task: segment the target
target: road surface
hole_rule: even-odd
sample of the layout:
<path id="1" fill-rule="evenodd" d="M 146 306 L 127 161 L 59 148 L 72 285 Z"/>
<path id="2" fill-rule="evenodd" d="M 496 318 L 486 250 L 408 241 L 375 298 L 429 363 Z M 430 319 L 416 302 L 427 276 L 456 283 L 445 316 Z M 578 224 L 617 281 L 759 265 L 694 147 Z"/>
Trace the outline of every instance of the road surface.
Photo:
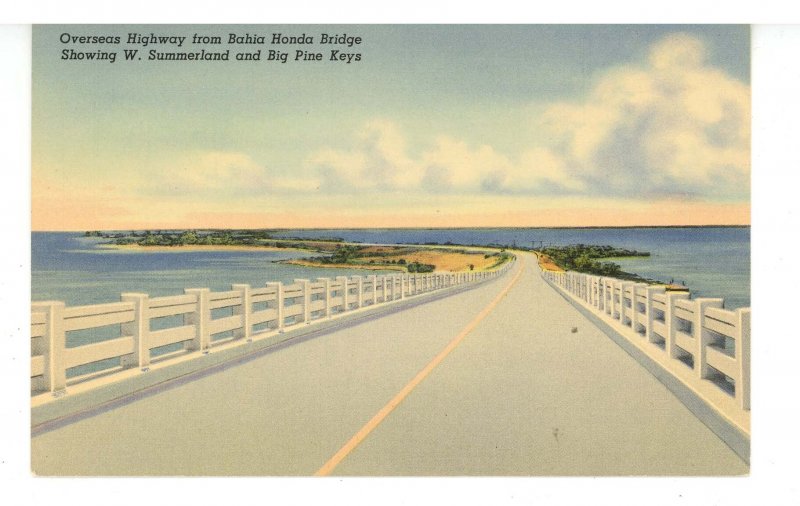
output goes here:
<path id="1" fill-rule="evenodd" d="M 541 279 L 534 256 L 523 253 L 516 266 L 503 276 L 480 287 L 304 341 L 231 368 L 33 437 L 32 468 L 39 475 L 436 475 L 700 475 L 747 474 L 748 467 L 660 383 Z"/>

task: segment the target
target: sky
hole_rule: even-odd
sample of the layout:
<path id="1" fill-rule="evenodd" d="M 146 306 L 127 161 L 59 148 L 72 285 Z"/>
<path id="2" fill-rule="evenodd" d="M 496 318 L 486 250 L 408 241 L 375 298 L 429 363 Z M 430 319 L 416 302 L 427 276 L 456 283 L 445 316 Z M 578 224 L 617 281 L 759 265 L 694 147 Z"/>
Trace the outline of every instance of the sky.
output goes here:
<path id="1" fill-rule="evenodd" d="M 709 225 L 750 223 L 750 38 L 748 26 L 482 25 L 103 26 L 51 25 L 34 27 L 32 109 L 32 230 L 61 230 L 173 228 L 221 228 Z M 324 53 L 322 62 L 147 62 L 147 51 L 195 51 L 200 50 L 262 51 L 306 49 Z M 246 34 L 267 36 L 265 45 L 215 46 L 135 46 L 126 44 L 129 33 L 184 36 Z M 62 61 L 65 48 L 81 51 L 139 49 L 142 61 Z M 121 35 L 120 46 L 62 43 L 63 36 Z M 314 45 L 289 47 L 269 44 L 273 33 L 314 36 Z M 354 47 L 319 45 L 321 33 L 362 37 Z M 330 49 L 361 54 L 361 62 L 328 61 Z"/>

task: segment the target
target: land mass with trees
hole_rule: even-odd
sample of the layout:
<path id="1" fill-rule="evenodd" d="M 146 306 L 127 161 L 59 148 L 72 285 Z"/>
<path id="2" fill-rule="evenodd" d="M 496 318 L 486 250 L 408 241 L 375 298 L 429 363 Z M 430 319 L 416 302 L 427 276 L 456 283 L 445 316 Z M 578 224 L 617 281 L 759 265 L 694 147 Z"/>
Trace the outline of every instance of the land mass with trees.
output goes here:
<path id="1" fill-rule="evenodd" d="M 651 253 L 605 245 L 580 244 L 564 246 L 550 246 L 539 248 L 519 248 L 514 245 L 495 244 L 485 245 L 458 245 L 450 242 L 438 243 L 386 245 L 369 245 L 347 242 L 339 238 L 304 238 L 276 236 L 276 230 L 168 230 L 116 232 L 98 231 L 85 232 L 85 236 L 107 239 L 109 247 L 132 248 L 220 248 L 277 249 L 311 251 L 321 255 L 312 257 L 286 260 L 282 262 L 311 267 L 340 267 L 382 270 L 394 270 L 412 273 L 425 273 L 437 270 L 452 271 L 492 270 L 509 261 L 513 255 L 507 251 L 514 249 L 537 252 L 542 267 L 558 270 L 568 270 L 641 282 L 654 283 L 658 282 L 622 270 L 620 266 L 608 259 L 630 257 L 648 257 Z"/>

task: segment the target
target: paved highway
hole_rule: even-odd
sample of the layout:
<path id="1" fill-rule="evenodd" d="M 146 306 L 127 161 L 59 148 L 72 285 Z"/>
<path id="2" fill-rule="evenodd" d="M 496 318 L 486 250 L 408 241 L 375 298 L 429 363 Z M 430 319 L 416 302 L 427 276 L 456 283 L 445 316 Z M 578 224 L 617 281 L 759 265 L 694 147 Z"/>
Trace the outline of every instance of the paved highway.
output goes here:
<path id="1" fill-rule="evenodd" d="M 534 256 L 522 254 L 521 261 L 503 277 L 473 289 L 292 345 L 242 364 L 36 436 L 32 438 L 32 468 L 39 475 L 625 475 L 711 475 L 748 473 L 748 467 L 649 373 L 593 325 L 540 278 Z"/>

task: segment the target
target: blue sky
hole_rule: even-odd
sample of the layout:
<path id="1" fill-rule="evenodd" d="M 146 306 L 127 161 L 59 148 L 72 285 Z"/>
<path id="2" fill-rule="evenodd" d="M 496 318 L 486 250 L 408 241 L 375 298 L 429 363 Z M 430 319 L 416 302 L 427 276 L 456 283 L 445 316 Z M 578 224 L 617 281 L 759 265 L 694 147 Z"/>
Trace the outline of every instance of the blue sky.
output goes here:
<path id="1" fill-rule="evenodd" d="M 33 229 L 237 226 L 479 226 L 745 223 L 749 220 L 750 41 L 747 26 L 479 25 L 243 26 L 68 26 L 36 26 L 33 50 Z M 79 48 L 59 42 L 60 35 L 120 34 L 124 42 L 129 32 L 188 35 L 201 34 L 296 34 L 345 33 L 363 37 L 360 47 L 342 50 L 362 53 L 361 63 L 231 63 L 120 62 L 72 62 L 59 59 L 63 48 Z M 266 46 L 240 46 L 244 50 L 273 49 Z"/>

